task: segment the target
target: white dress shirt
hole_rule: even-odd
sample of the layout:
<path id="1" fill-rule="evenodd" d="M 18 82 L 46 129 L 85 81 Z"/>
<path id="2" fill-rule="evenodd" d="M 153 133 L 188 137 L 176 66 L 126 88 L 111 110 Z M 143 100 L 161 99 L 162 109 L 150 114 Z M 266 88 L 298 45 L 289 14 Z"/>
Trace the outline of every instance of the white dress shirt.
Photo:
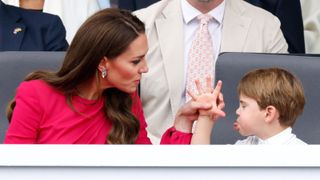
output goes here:
<path id="1" fill-rule="evenodd" d="M 99 5 L 100 9 L 110 8 L 111 7 L 110 0 L 98 0 Z"/>
<path id="2" fill-rule="evenodd" d="M 196 18 L 198 15 L 202 14 L 202 13 L 191 5 L 185 0 L 181 0 L 181 5 L 184 22 L 184 45 L 185 43 L 184 52 L 184 88 L 186 85 L 186 76 L 188 64 L 188 55 L 194 38 L 200 23 Z M 208 27 L 212 38 L 213 47 L 214 49 L 215 59 L 217 59 L 220 49 L 221 41 L 222 23 L 224 15 L 225 5 L 225 4 L 224 0 L 221 4 L 209 12 L 208 12 L 213 18 L 209 23 Z M 185 96 L 186 92 L 182 92 L 182 100 L 181 104 L 184 104 L 186 100 Z"/>
<path id="3" fill-rule="evenodd" d="M 234 144 L 237 145 L 307 145 L 306 143 L 296 137 L 296 135 L 292 133 L 292 129 L 293 128 L 289 127 L 284 130 L 276 135 L 273 136 L 265 140 L 263 140 L 259 138 L 256 136 L 250 136 L 243 140 L 239 140 Z"/>

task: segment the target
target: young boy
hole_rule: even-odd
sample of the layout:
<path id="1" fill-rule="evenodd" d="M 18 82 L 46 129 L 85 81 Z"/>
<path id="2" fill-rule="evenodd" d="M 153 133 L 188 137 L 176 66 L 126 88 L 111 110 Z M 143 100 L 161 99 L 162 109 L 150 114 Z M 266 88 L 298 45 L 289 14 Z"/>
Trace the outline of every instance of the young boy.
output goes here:
<path id="1" fill-rule="evenodd" d="M 300 82 L 290 73 L 284 69 L 276 68 L 268 68 L 264 69 L 257 69 L 246 74 L 241 80 L 238 86 L 238 91 L 240 102 L 239 108 L 236 111 L 238 117 L 233 127 L 243 136 L 249 136 L 245 139 L 236 141 L 235 145 L 256 145 L 263 144 L 286 145 L 305 145 L 306 143 L 296 137 L 291 131 L 296 119 L 303 111 L 305 101 L 303 88 Z M 193 137 L 192 142 L 195 144 L 203 144 L 210 142 L 211 132 L 209 129 L 213 127 L 216 119 L 208 116 L 199 116 L 198 122 L 196 128 L 197 130 Z M 202 100 L 202 96 L 208 96 L 208 94 L 200 90 L 198 96 L 194 96 L 193 100 Z M 217 101 L 210 101 L 216 106 L 213 106 L 218 108 Z M 205 113 L 200 111 L 200 115 Z"/>

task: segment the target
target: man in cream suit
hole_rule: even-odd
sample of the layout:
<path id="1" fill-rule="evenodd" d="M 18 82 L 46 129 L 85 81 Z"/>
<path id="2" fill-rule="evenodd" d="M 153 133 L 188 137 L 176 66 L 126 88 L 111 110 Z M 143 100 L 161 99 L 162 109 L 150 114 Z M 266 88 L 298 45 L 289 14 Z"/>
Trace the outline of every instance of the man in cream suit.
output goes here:
<path id="1" fill-rule="evenodd" d="M 302 9 L 304 28 L 304 32 L 306 48 L 306 53 L 319 54 L 320 54 L 320 5 L 320 1 L 318 0 L 300 0 Z"/>
<path id="2" fill-rule="evenodd" d="M 149 50 L 146 58 L 149 66 L 149 72 L 144 75 L 142 80 L 140 92 L 148 127 L 149 135 L 154 144 L 158 144 L 161 135 L 172 123 L 175 115 L 178 109 L 185 101 L 186 73 L 188 58 L 187 59 L 192 40 L 199 23 L 194 21 L 197 15 L 208 13 L 214 17 L 214 21 L 209 23 L 209 30 L 213 40 L 215 59 L 222 52 L 254 52 L 277 53 L 286 53 L 288 48 L 287 44 L 280 29 L 280 23 L 278 19 L 268 12 L 259 8 L 253 6 L 241 0 L 162 0 L 152 5 L 134 13 L 145 23 L 149 46 Z"/>

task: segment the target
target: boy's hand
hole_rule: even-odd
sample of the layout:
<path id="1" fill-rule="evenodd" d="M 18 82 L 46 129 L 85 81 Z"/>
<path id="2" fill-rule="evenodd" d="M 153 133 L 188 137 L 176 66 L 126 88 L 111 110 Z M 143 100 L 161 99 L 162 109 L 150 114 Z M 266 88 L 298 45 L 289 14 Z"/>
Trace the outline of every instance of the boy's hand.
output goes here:
<path id="1" fill-rule="evenodd" d="M 209 116 L 214 120 L 218 119 L 220 117 L 224 117 L 225 115 L 224 111 L 222 111 L 225 105 L 221 91 L 222 87 L 222 81 L 218 81 L 216 86 L 214 90 L 212 87 L 212 79 L 213 78 L 210 77 L 206 78 L 206 87 L 203 89 L 198 79 L 195 82 L 197 88 L 198 94 L 199 95 L 195 95 L 191 92 L 187 90 L 188 94 L 192 97 L 192 100 L 201 103 L 210 104 L 212 105 L 211 109 L 207 110 L 208 109 L 199 109 L 199 115 L 202 116 Z"/>

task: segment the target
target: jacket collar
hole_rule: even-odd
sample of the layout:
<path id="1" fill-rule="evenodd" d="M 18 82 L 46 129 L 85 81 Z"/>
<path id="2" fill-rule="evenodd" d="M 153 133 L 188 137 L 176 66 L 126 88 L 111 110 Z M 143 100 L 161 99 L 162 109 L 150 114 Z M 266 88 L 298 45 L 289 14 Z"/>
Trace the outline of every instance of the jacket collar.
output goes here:
<path id="1" fill-rule="evenodd" d="M 167 1 L 168 5 L 164 8 L 160 17 L 161 18 L 156 19 L 155 24 L 157 30 L 157 34 L 159 39 L 160 48 L 164 61 L 165 72 L 168 79 L 168 84 L 170 95 L 171 106 L 174 114 L 175 114 L 180 106 L 181 98 L 181 92 L 183 92 L 183 82 L 184 78 L 183 67 L 182 69 L 184 63 L 183 56 L 184 47 L 183 42 L 183 26 L 181 5 L 179 0 L 173 1 Z M 176 27 L 174 28 L 167 28 L 169 27 Z"/>
<path id="2" fill-rule="evenodd" d="M 247 38 L 250 25 L 251 25 L 252 19 L 251 17 L 245 15 L 244 12 L 246 11 L 246 7 L 244 5 L 242 1 L 226 0 L 225 0 L 226 4 L 224 17 L 222 29 L 222 33 L 221 46 L 220 51 L 223 52 L 232 52 L 236 49 L 242 52 Z M 229 43 L 231 42 L 237 42 L 235 43 Z"/>

